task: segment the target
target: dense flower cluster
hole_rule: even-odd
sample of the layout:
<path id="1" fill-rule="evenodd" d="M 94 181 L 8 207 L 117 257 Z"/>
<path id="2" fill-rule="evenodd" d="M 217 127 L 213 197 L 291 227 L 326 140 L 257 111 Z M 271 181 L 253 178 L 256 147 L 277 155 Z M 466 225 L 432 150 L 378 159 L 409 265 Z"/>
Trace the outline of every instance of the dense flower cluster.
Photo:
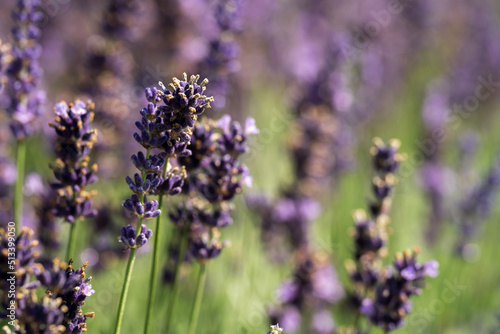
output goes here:
<path id="1" fill-rule="evenodd" d="M 91 278 L 86 278 L 85 269 L 86 265 L 76 270 L 57 259 L 53 260 L 53 264 L 49 269 L 38 263 L 38 253 L 33 249 L 38 245 L 38 241 L 33 238 L 35 232 L 24 227 L 19 236 L 0 228 L 0 255 L 3 259 L 2 277 L 0 289 L 0 299 L 3 310 L 1 316 L 6 319 L 12 301 L 15 301 L 15 325 L 13 333 L 66 333 L 79 334 L 86 331 L 86 319 L 95 315 L 91 313 L 83 313 L 82 308 L 86 299 L 95 292 L 89 282 Z M 7 256 L 13 246 L 16 252 L 15 268 L 8 267 L 9 262 Z M 39 299 L 35 289 L 41 285 L 46 291 L 43 297 Z M 15 286 L 16 292 L 14 299 L 9 292 L 11 286 Z M 11 272 L 15 272 L 15 283 L 11 282 Z M 14 242 L 14 246 L 9 245 Z"/>
<path id="2" fill-rule="evenodd" d="M 384 270 L 382 266 L 382 258 L 387 255 L 387 244 L 388 238 L 386 225 L 388 224 L 392 193 L 396 180 L 395 175 L 404 156 L 398 153 L 400 141 L 392 140 L 387 146 L 380 138 L 374 138 L 374 145 L 371 150 L 374 174 L 372 185 L 372 189 L 375 199 L 369 202 L 369 216 L 362 210 L 356 211 L 354 215 L 355 225 L 354 236 L 354 255 L 355 261 L 346 263 L 354 285 L 354 291 L 351 298 L 359 312 L 367 317 L 371 323 L 387 331 L 391 331 L 399 327 L 403 324 L 405 316 L 411 311 L 411 303 L 408 299 L 413 295 L 420 294 L 423 278 L 437 276 L 438 263 L 432 260 L 422 265 L 417 263 L 416 257 L 418 253 L 418 248 L 413 253 L 406 251 L 402 254 L 397 254 L 392 267 Z"/>
<path id="3" fill-rule="evenodd" d="M 82 308 L 86 299 L 95 293 L 90 283 L 91 277 L 86 277 L 85 269 L 87 264 L 75 270 L 72 266 L 71 262 L 67 265 L 55 259 L 52 268 L 42 270 L 37 275 L 38 281 L 47 289 L 46 293 L 53 298 L 61 300 L 60 310 L 63 310 L 64 317 L 61 323 L 66 327 L 67 333 L 78 334 L 86 331 L 86 321 L 88 317 L 93 318 L 95 313 L 83 313 Z"/>
<path id="4" fill-rule="evenodd" d="M 355 264 L 348 261 L 347 265 L 350 272 L 351 278 L 355 284 L 355 292 L 353 297 L 355 304 L 359 306 L 363 295 L 367 289 L 372 289 L 379 277 L 381 268 L 381 259 L 387 255 L 387 228 L 386 226 L 389 222 L 389 214 L 391 203 L 391 196 L 396 179 L 394 175 L 398 168 L 400 163 L 403 158 L 397 151 L 400 145 L 399 141 L 393 140 L 387 145 L 382 142 L 379 138 L 374 138 L 374 145 L 371 150 L 374 175 L 372 183 L 372 189 L 375 199 L 369 202 L 369 216 L 362 210 L 357 210 L 354 214 L 355 227 L 353 236 L 355 249 L 354 252 Z"/>
<path id="5" fill-rule="evenodd" d="M 361 313 L 368 317 L 370 322 L 386 331 L 391 331 L 401 327 L 407 314 L 410 313 L 412 304 L 409 298 L 414 295 L 419 295 L 424 284 L 423 280 L 427 277 L 437 277 L 438 262 L 432 260 L 422 264 L 418 264 L 416 258 L 419 250 L 416 250 L 412 253 L 408 250 L 401 254 L 397 254 L 394 263 L 383 276 L 375 289 L 375 294 L 373 298 L 367 298 L 363 299 L 361 307 Z"/>
<path id="6" fill-rule="evenodd" d="M 253 119 L 248 117 L 243 128 L 237 121 L 231 121 L 231 116 L 225 115 L 216 123 L 207 121 L 198 124 L 193 128 L 191 144 L 186 148 L 193 154 L 186 157 L 178 157 L 178 163 L 184 167 L 188 175 L 183 188 L 183 193 L 186 197 L 186 201 L 180 204 L 169 213 L 170 217 L 179 230 L 181 236 L 187 233 L 188 243 L 188 257 L 203 263 L 218 256 L 222 250 L 224 243 L 219 240 L 220 234 L 219 229 L 228 225 L 232 224 L 231 212 L 233 208 L 232 201 L 236 195 L 242 192 L 243 186 L 251 186 L 252 180 L 247 167 L 239 161 L 241 155 L 248 151 L 248 139 L 250 135 L 258 133 Z M 170 250 L 172 256 L 179 255 L 178 245 Z M 171 277 L 170 268 L 167 268 L 167 276 Z"/>
<path id="7" fill-rule="evenodd" d="M 127 176 L 126 181 L 130 189 L 134 194 L 122 204 L 131 215 L 137 216 L 138 222 L 136 230 L 130 225 L 122 228 L 120 239 L 128 248 L 138 248 L 144 245 L 151 237 L 152 231 L 147 229 L 141 222 L 159 216 L 161 212 L 157 200 L 148 200 L 148 195 L 166 194 L 175 195 L 180 193 L 186 177 L 185 168 L 173 168 L 166 162 L 170 158 L 192 155 L 190 147 L 192 140 L 192 129 L 197 119 L 210 105 L 212 98 L 203 94 L 208 80 L 204 80 L 198 85 L 199 76 L 192 75 L 189 79 L 184 72 L 183 81 L 173 77 L 173 82 L 167 87 L 160 83 L 161 89 L 147 88 L 145 92 L 148 103 L 140 112 L 141 120 L 134 123 L 139 131 L 134 134 L 134 139 L 147 150 L 146 155 L 142 152 L 132 155 L 131 160 L 139 172 L 135 174 L 133 178 Z M 154 155 L 150 155 L 151 149 L 159 149 L 163 152 Z"/>
<path id="8" fill-rule="evenodd" d="M 335 328 L 335 323 L 326 308 L 342 299 L 344 292 L 334 268 L 329 262 L 328 256 L 320 252 L 302 254 L 292 279 L 282 284 L 277 293 L 280 303 L 277 307 L 270 309 L 269 313 L 272 323 L 277 322 L 281 323 L 291 334 L 299 331 L 303 323 L 302 316 L 306 314 L 312 317 L 310 332 L 315 333 L 332 333 Z"/>
<path id="9" fill-rule="evenodd" d="M 97 140 L 97 131 L 89 126 L 93 116 L 94 104 L 90 101 L 86 104 L 79 99 L 74 103 L 58 102 L 54 108 L 56 115 L 53 123 L 49 123 L 56 133 L 56 144 L 55 149 L 58 160 L 50 166 L 56 179 L 52 186 L 57 192 L 57 199 L 53 213 L 57 217 L 62 217 L 66 222 L 73 223 L 80 218 L 95 216 L 96 210 L 92 208 L 92 198 L 95 193 L 86 191 L 86 187 L 97 180 L 97 164 L 89 165 L 89 154 Z"/>
<path id="10" fill-rule="evenodd" d="M 5 72 L 7 76 L 6 94 L 0 101 L 0 107 L 4 108 L 11 117 L 10 124 L 10 128 L 14 136 L 18 140 L 22 140 L 33 133 L 36 127 L 35 119 L 43 113 L 42 105 L 45 99 L 45 92 L 35 90 L 42 72 L 38 62 L 42 49 L 39 43 L 41 32 L 39 25 L 43 17 L 39 9 L 39 0 L 18 0 L 17 5 L 12 14 L 15 24 L 11 32 L 13 40 L 12 50 L 7 63 L 5 66 Z"/>

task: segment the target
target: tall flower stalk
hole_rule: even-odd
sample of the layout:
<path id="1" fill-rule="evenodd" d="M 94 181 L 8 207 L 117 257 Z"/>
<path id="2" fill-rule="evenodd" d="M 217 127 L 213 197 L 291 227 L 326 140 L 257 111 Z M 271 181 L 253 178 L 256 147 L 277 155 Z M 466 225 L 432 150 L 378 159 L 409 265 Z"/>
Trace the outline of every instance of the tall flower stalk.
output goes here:
<path id="1" fill-rule="evenodd" d="M 22 224 L 22 213 L 24 174 L 26 154 L 26 139 L 33 134 L 36 128 L 36 119 L 44 111 L 41 107 L 45 98 L 45 92 L 35 90 L 42 72 L 38 63 L 42 48 L 39 43 L 41 31 L 38 27 L 43 17 L 39 9 L 39 4 L 38 0 L 26 1 L 19 0 L 12 14 L 15 24 L 11 32 L 13 40 L 12 49 L 5 70 L 7 81 L 4 93 L 6 97 L 1 99 L 1 107 L 5 109 L 10 117 L 10 129 L 16 141 L 16 153 L 17 175 L 14 191 L 14 221 L 20 228 Z"/>
<path id="2" fill-rule="evenodd" d="M 147 153 L 139 152 L 132 156 L 132 161 L 139 172 L 135 174 L 133 178 L 127 176 L 126 181 L 134 194 L 122 204 L 130 214 L 137 217 L 137 224 L 135 228 L 130 225 L 122 228 L 120 240 L 127 248 L 131 249 L 116 321 L 115 334 L 120 332 L 126 300 L 137 249 L 143 246 L 151 237 L 153 233 L 143 222 L 153 218 L 157 218 L 157 226 L 154 249 L 145 331 L 147 332 L 152 310 L 153 296 L 157 273 L 157 259 L 159 255 L 159 242 L 161 238 L 158 232 L 161 221 L 159 204 L 157 200 L 148 201 L 147 195 L 174 195 L 180 193 L 184 174 L 181 170 L 169 168 L 168 159 L 172 157 L 191 154 L 187 148 L 191 139 L 191 130 L 197 118 L 205 109 L 210 107 L 211 98 L 203 95 L 208 80 L 204 80 L 198 85 L 199 76 L 190 76 L 189 81 L 187 76 L 184 72 L 184 81 L 173 77 L 173 82 L 167 87 L 160 83 L 161 89 L 151 88 L 146 89 L 147 106 L 140 111 L 141 120 L 134 123 L 140 132 L 134 133 L 134 139 L 145 149 Z M 151 154 L 153 149 L 159 149 L 163 152 L 156 154 Z"/>
<path id="3" fill-rule="evenodd" d="M 186 199 L 170 212 L 170 217 L 177 229 L 181 240 L 178 241 L 177 259 L 175 260 L 174 285 L 172 289 L 172 296 L 167 314 L 166 332 L 169 332 L 175 308 L 178 293 L 181 265 L 185 258 L 199 262 L 200 268 L 194 304 L 190 317 L 188 333 L 193 333 L 196 328 L 207 272 L 207 267 L 210 261 L 220 255 L 225 243 L 220 240 L 220 229 L 233 223 L 230 214 L 234 207 L 232 202 L 236 195 L 241 193 L 244 185 L 250 186 L 252 181 L 247 167 L 239 161 L 240 156 L 249 150 L 247 142 L 249 136 L 258 132 L 252 118 L 247 118 L 244 128 L 237 122 L 232 122 L 230 116 L 225 115 L 216 123 L 209 121 L 196 125 L 193 131 L 193 139 L 189 148 L 192 152 L 191 156 L 179 158 L 177 162 L 186 169 L 188 176 L 182 189 Z"/>
<path id="4" fill-rule="evenodd" d="M 397 152 L 401 142 L 392 139 L 387 146 L 380 138 L 375 138 L 372 149 L 374 177 L 372 183 L 372 188 L 375 199 L 369 202 L 369 216 L 362 210 L 356 211 L 354 215 L 355 225 L 354 240 L 355 260 L 347 264 L 355 289 L 351 296 L 358 311 L 358 315 L 355 321 L 356 330 L 363 332 L 359 323 L 360 315 L 366 316 L 371 325 L 379 326 L 386 333 L 402 326 L 406 316 L 411 310 L 411 296 L 420 294 L 425 277 L 437 277 L 438 262 L 432 260 L 422 264 L 417 263 L 418 247 L 413 252 L 406 250 L 405 252 L 396 254 L 396 258 L 392 265 L 387 268 L 382 268 L 382 260 L 387 254 L 387 246 L 388 236 L 387 227 L 391 205 L 391 199 L 394 186 L 397 180 L 395 175 L 404 156 Z"/>
<path id="5" fill-rule="evenodd" d="M 163 196 L 168 195 L 172 196 L 179 194 L 186 178 L 186 174 L 184 169 L 170 169 L 168 163 L 168 159 L 172 158 L 188 156 L 192 154 L 188 147 L 193 139 L 192 136 L 192 131 L 197 118 L 208 108 L 213 100 L 213 97 L 207 97 L 204 93 L 208 81 L 206 78 L 198 85 L 199 76 L 191 76 L 188 81 L 188 76 L 184 73 L 183 82 L 175 78 L 168 88 L 161 85 L 162 91 L 147 89 L 146 94 L 149 100 L 153 100 L 155 95 L 163 96 L 164 105 L 159 107 L 159 111 L 163 116 L 163 123 L 166 128 L 166 133 L 170 139 L 161 147 L 167 159 L 167 164 L 164 166 L 162 175 L 163 181 L 159 189 L 159 204 L 160 210 L 163 203 Z M 156 230 L 152 263 L 150 277 L 150 283 L 147 308 L 146 320 L 144 330 L 145 334 L 149 332 L 153 313 L 152 310 L 157 283 L 161 234 L 161 214 L 157 217 L 156 224 Z"/>
<path id="6" fill-rule="evenodd" d="M 68 104 L 64 101 L 57 103 L 54 109 L 56 116 L 53 122 L 48 124 L 54 129 L 56 136 L 56 143 L 55 148 L 57 159 L 51 166 L 56 180 L 52 185 L 56 192 L 56 202 L 53 211 L 54 216 L 62 218 L 70 224 L 70 232 L 66 255 L 66 259 L 71 259 L 74 255 L 77 222 L 82 219 L 95 216 L 97 212 L 92 207 L 92 197 L 96 195 L 96 191 L 87 192 L 86 187 L 97 181 L 97 164 L 89 165 L 89 155 L 97 139 L 97 130 L 89 128 L 93 117 L 94 104 L 90 100 L 86 104 L 80 100 Z"/>

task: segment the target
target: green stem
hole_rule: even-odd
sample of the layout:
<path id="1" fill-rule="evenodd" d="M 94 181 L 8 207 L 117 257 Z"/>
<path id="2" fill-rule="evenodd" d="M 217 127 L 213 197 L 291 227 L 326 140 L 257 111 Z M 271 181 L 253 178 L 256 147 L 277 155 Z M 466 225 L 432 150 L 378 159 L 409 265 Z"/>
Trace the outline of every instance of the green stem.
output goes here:
<path id="1" fill-rule="evenodd" d="M 74 220 L 76 221 L 72 224 L 69 225 L 71 225 L 70 229 L 68 247 L 67 245 L 66 259 L 64 260 L 68 261 L 73 258 L 74 254 L 75 243 L 76 229 L 76 225 L 78 221 L 79 220 Z"/>
<path id="2" fill-rule="evenodd" d="M 197 288 L 196 292 L 194 305 L 191 314 L 189 323 L 189 327 L 188 334 L 194 334 L 196 329 L 201 303 L 202 298 L 204 290 L 205 283 L 206 277 L 206 264 L 201 264 L 199 272 Z"/>
<path id="3" fill-rule="evenodd" d="M 25 141 L 18 141 L 16 149 L 16 156 L 17 176 L 14 191 L 14 202 L 13 206 L 14 214 L 14 222 L 19 232 L 22 227 L 22 213 L 23 195 L 24 175 L 25 169 L 26 149 L 26 145 Z"/>
<path id="4" fill-rule="evenodd" d="M 119 334 L 121 329 L 122 320 L 123 318 L 126 300 L 131 279 L 131 275 L 135 260 L 136 254 L 136 249 L 131 249 L 127 266 L 124 282 L 120 299 L 119 307 L 116 322 L 114 334 Z"/>
<path id="5" fill-rule="evenodd" d="M 146 334 L 149 332 L 152 315 L 152 307 L 154 299 L 154 292 L 156 291 L 159 256 L 160 246 L 159 248 L 161 237 L 160 238 L 161 230 L 161 221 L 162 213 L 157 217 L 156 224 L 156 231 L 155 235 L 153 256 L 150 277 L 150 284 L 148 300 L 146 315 L 146 321 L 144 329 L 144 334 Z M 165 178 L 168 166 L 168 158 L 165 162 L 163 172 L 163 178 Z M 163 200 L 163 195 L 160 195 L 158 208 L 163 212 L 162 208 Z"/>
<path id="6" fill-rule="evenodd" d="M 132 269 L 135 261 L 136 249 L 132 249 L 129 256 L 124 283 L 122 290 L 118 312 L 116 320 L 115 334 L 120 334 L 121 325 L 124 313 L 124 309 L 125 305 L 131 278 Z M 140 230 L 142 222 L 142 218 L 139 218 L 137 222 L 136 231 L 136 237 Z M 147 148 L 146 159 L 150 157 L 151 148 Z M 142 180 L 144 183 L 146 176 L 146 172 L 142 171 Z M 144 201 L 144 194 L 140 194 L 140 202 L 143 203 Z"/>
<path id="7" fill-rule="evenodd" d="M 186 223 L 181 232 L 179 250 L 174 276 L 174 281 L 172 291 L 172 295 L 169 306 L 167 314 L 166 327 L 166 333 L 169 333 L 170 326 L 173 313 L 178 296 L 179 292 L 180 272 L 181 267 L 184 260 L 184 257 L 187 246 L 187 238 L 188 224 Z"/>

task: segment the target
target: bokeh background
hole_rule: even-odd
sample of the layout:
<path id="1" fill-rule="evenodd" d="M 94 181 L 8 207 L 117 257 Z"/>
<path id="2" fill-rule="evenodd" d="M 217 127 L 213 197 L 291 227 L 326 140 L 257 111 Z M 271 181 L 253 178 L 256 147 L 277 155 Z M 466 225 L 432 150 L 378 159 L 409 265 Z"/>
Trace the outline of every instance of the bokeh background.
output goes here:
<path id="1" fill-rule="evenodd" d="M 133 125 L 144 102 L 143 89 L 186 72 L 223 76 L 227 81 L 227 90 L 208 112 L 213 119 L 227 112 L 240 121 L 251 115 L 261 132 L 252 140 L 246 162 L 255 181 L 237 200 L 233 225 L 223 231 L 223 238 L 232 243 L 208 268 L 208 278 L 199 321 L 199 333 L 266 333 L 269 323 L 267 309 L 278 302 L 275 290 L 294 273 L 293 253 L 279 260 L 272 256 L 261 237 L 261 216 L 246 205 L 246 196 L 265 193 L 269 198 L 279 198 L 283 191 L 296 186 L 296 159 L 293 148 L 302 145 L 306 148 L 300 102 L 318 97 L 331 103 L 329 142 L 323 149 L 324 157 L 307 167 L 312 174 L 333 159 L 320 183 L 324 186 L 316 197 L 322 210 L 311 224 L 311 247 L 326 252 L 347 292 L 351 283 L 343 262 L 352 258 L 352 211 L 366 207 L 366 199 L 370 197 L 372 137 L 398 138 L 407 157 L 398 176 L 391 216 L 388 265 L 396 252 L 419 245 L 421 261 L 435 259 L 440 263 L 439 274 L 414 301 L 413 311 L 398 333 L 497 333 L 500 327 L 497 316 L 500 311 L 499 217 L 495 175 L 499 173 L 500 131 L 499 95 L 500 85 L 500 38 L 499 2 L 486 0 L 326 1 L 228 1 L 237 8 L 237 27 L 223 35 L 240 46 L 222 70 L 200 66 L 210 51 L 210 41 L 221 37 L 214 14 L 217 0 L 97 1 L 51 0 L 41 1 L 44 14 L 41 65 L 43 72 L 41 87 L 47 91 L 46 113 L 39 118 L 40 132 L 29 140 L 24 215 L 35 230 L 43 231 L 36 214 L 40 189 L 52 178 L 48 164 L 54 160 L 51 129 L 46 124 L 53 118 L 52 107 L 58 101 L 90 96 L 96 103 L 96 122 L 101 137 L 92 158 L 100 165 L 95 204 L 102 214 L 79 225 L 77 245 L 78 262 L 90 261 L 89 269 L 96 294 L 88 299 L 84 309 L 96 312 L 96 317 L 88 321 L 88 333 L 109 333 L 113 325 L 127 257 L 116 240 L 121 226 L 126 222 L 120 205 L 129 193 L 124 177 L 134 169 L 128 157 L 140 148 L 132 137 Z M 136 261 L 123 328 L 127 334 L 142 330 L 152 250 L 144 250 Z M 3 219 L 9 215 L 14 157 L 5 114 L 1 113 L 1 187 Z M 182 272 L 182 284 L 174 328 L 179 333 L 186 329 L 196 283 L 197 267 L 185 266 Z M 470 229 L 463 229 L 464 206 L 474 199 L 474 191 L 490 181 L 491 187 L 486 203 L 481 203 Z M 169 294 L 168 285 L 160 284 L 154 326 L 161 332 Z M 355 317 L 342 300 L 330 308 L 338 327 L 351 325 Z M 16 1 L 0 1 L 0 37 L 9 42 L 10 11 Z M 122 30 L 108 31 L 105 23 L 114 22 L 114 16 L 119 17 Z M 168 217 L 164 217 L 166 243 L 174 235 Z M 69 226 L 59 224 L 62 251 Z M 456 249 L 465 232 L 466 238 L 461 249 Z M 161 262 L 167 261 L 168 249 L 164 249 Z"/>

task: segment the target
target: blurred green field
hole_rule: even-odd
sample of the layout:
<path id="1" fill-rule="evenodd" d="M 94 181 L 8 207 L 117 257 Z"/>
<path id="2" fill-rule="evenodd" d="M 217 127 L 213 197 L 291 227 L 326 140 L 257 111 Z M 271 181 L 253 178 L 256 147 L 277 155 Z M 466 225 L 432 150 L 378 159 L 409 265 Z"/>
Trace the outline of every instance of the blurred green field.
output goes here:
<path id="1" fill-rule="evenodd" d="M 452 223 L 447 221 L 441 238 L 434 248 L 429 248 L 422 237 L 427 224 L 428 205 L 413 175 L 401 179 L 395 193 L 392 212 L 389 263 L 395 252 L 418 245 L 422 248 L 421 261 L 435 259 L 440 262 L 439 277 L 429 280 L 429 286 L 420 297 L 413 298 L 414 308 L 407 320 L 407 325 L 395 333 L 488 333 L 496 324 L 495 314 L 500 310 L 500 289 L 496 288 L 500 279 L 500 267 L 498 261 L 500 229 L 498 229 L 499 208 L 495 207 L 491 217 L 484 226 L 477 243 L 482 252 L 472 263 L 451 255 L 457 232 Z M 240 196 L 234 215 L 234 225 L 223 230 L 223 239 L 230 240 L 232 245 L 208 266 L 208 276 L 197 333 L 266 333 L 269 325 L 265 310 L 268 305 L 276 301 L 274 293 L 279 284 L 291 275 L 293 268 L 291 263 L 282 265 L 272 264 L 260 245 L 259 218 L 246 209 Z M 435 68 L 421 65 L 414 68 L 407 83 L 399 88 L 397 101 L 384 110 L 377 111 L 367 127 L 357 133 L 356 167 L 342 176 L 332 194 L 322 200 L 324 212 L 314 225 L 314 244 L 331 255 L 344 286 L 349 289 L 350 284 L 343 262 L 352 256 L 352 241 L 347 234 L 353 224 L 351 214 L 356 208 L 365 208 L 366 198 L 370 197 L 370 178 L 371 172 L 368 153 L 372 137 L 378 136 L 384 139 L 399 138 L 403 143 L 401 151 L 410 155 L 418 150 L 417 143 L 423 135 L 421 112 L 425 83 L 435 75 Z M 267 132 L 272 135 L 256 139 L 257 152 L 247 161 L 254 178 L 253 190 L 274 194 L 290 183 L 291 168 L 286 147 L 290 124 L 284 123 L 283 131 Z M 96 318 L 88 321 L 88 333 L 111 333 L 114 324 L 126 262 L 115 262 L 112 269 L 93 275 L 92 283 L 96 293 L 86 302 L 85 311 L 96 311 Z M 449 133 L 445 152 L 448 165 L 456 163 L 456 139 L 460 132 L 470 129 L 478 131 L 482 139 L 475 167 L 485 172 L 496 158 L 497 151 L 500 146 L 499 113 L 493 112 L 499 107 L 490 103 L 465 120 L 458 131 Z M 152 253 L 138 256 L 132 279 L 122 333 L 136 333 L 142 331 L 147 299 L 147 290 Z M 280 88 L 259 86 L 243 102 L 261 130 L 268 128 L 270 118 L 290 112 L 283 105 Z M 187 329 L 189 314 L 193 302 L 198 266 L 194 265 L 186 271 L 175 316 L 175 333 L 184 333 Z M 119 207 L 129 191 L 123 180 L 101 179 L 96 187 L 100 191 L 95 201 Z M 155 311 L 154 333 L 161 333 L 170 296 L 167 286 L 159 285 Z M 27 163 L 28 168 L 49 176 L 48 163 L 52 158 L 43 154 L 33 139 Z M 340 303 L 332 308 L 339 326 L 352 324 L 353 318 Z M 85 242 L 93 233 L 80 224 L 77 249 L 82 250 Z M 169 238 L 171 230 L 169 221 L 164 216 L 165 238 Z"/>

